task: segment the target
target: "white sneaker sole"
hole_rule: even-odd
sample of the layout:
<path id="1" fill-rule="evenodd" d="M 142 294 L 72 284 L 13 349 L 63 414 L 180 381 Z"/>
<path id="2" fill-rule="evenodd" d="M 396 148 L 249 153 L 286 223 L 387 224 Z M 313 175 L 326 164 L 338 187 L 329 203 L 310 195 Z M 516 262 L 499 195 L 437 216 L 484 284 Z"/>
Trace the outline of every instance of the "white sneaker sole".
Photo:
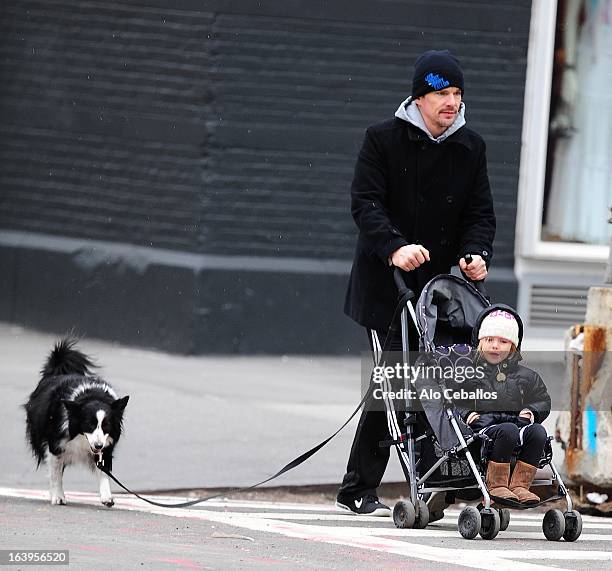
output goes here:
<path id="1" fill-rule="evenodd" d="M 373 512 L 369 513 L 357 513 L 352 510 L 347 506 L 336 501 L 335 504 L 336 507 L 343 511 L 346 511 L 353 515 L 358 516 L 366 516 L 387 517 L 391 517 L 391 510 L 388 508 L 376 508 Z"/>

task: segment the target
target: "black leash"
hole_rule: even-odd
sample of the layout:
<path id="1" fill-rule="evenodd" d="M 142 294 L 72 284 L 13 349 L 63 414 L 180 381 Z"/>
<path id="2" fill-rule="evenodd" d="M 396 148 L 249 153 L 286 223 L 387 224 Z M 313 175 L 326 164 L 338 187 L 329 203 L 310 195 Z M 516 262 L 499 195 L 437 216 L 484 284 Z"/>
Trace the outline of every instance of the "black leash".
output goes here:
<path id="1" fill-rule="evenodd" d="M 264 484 L 274 479 L 300 465 L 312 456 L 338 434 L 354 417 L 369 397 L 373 388 L 372 382 L 369 387 L 362 399 L 353 412 L 340 428 L 336 430 L 333 434 L 317 445 L 290 462 L 273 475 L 258 483 L 245 487 L 234 488 L 227 491 L 181 503 L 173 504 L 160 503 L 146 498 L 131 490 L 122 483 L 114 476 L 110 470 L 105 467 L 102 461 L 96 461 L 97 468 L 103 472 L 125 491 L 148 503 L 158 507 L 173 508 L 183 508 L 195 505 L 213 499 L 251 490 Z"/>
<path id="2" fill-rule="evenodd" d="M 224 492 L 175 504 L 160 503 L 146 498 L 131 490 L 122 483 L 113 475 L 111 470 L 104 466 L 103 460 L 99 459 L 96 463 L 96 467 L 104 473 L 126 492 L 152 505 L 167 508 L 185 508 L 214 499 L 252 490 L 276 478 L 300 465 L 316 453 L 345 428 L 372 394 L 374 386 L 371 377 L 369 386 L 363 397 L 348 419 L 330 436 L 323 441 L 290 462 L 273 475 L 255 484 L 245 487 L 234 488 Z M 404 291 L 400 291 L 399 299 L 394 312 L 393 317 L 382 346 L 381 362 L 385 362 L 388 344 L 395 329 L 394 322 L 400 307 L 414 296 L 404 285 Z"/>

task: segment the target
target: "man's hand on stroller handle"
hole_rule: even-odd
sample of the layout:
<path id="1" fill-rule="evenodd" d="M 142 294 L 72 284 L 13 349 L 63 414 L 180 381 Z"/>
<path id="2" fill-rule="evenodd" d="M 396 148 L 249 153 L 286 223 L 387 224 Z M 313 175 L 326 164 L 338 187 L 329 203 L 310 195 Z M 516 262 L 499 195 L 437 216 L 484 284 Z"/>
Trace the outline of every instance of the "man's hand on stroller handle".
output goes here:
<path id="1" fill-rule="evenodd" d="M 464 257 L 459 260 L 459 266 L 462 272 L 472 281 L 481 281 L 485 279 L 488 273 L 485 261 L 480 255 L 472 254 L 471 257 L 472 261 L 468 265 Z"/>
<path id="2" fill-rule="evenodd" d="M 425 263 L 430 261 L 430 255 L 428 250 L 423 246 L 419 244 L 409 244 L 401 247 L 391 254 L 389 260 L 390 264 L 399 268 L 405 271 L 411 271 L 416 269 Z M 463 273 L 472 281 L 481 281 L 485 279 L 488 273 L 485 261 L 479 254 L 472 254 L 469 265 L 464 257 L 459 260 L 459 266 Z"/>
<path id="3" fill-rule="evenodd" d="M 390 258 L 391 264 L 405 271 L 410 271 L 416 269 L 426 262 L 430 261 L 429 251 L 421 245 L 417 244 L 409 244 L 401 247 L 392 254 Z"/>

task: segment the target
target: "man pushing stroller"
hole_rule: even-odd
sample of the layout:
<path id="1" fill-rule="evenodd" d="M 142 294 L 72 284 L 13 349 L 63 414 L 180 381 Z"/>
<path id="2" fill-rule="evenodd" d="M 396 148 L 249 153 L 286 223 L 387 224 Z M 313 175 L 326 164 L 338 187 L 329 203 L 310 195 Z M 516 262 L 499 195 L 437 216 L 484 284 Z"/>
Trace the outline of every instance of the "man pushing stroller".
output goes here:
<path id="1" fill-rule="evenodd" d="M 351 189 L 351 211 L 359 232 L 345 304 L 345 313 L 366 329 L 371 349 L 375 353 L 382 345 L 393 351 L 401 350 L 401 338 L 394 315 L 397 296 L 391 265 L 404 270 L 408 285 L 416 295 L 432 277 L 449 272 L 457 262 L 470 280 L 484 280 L 490 262 L 496 223 L 488 177 L 485 142 L 478 134 L 466 126 L 463 71 L 456 57 L 444 50 L 424 52 L 415 62 L 411 95 L 401 103 L 393 118 L 368 128 L 357 161 Z M 390 437 L 385 413 L 373 409 L 371 400 L 366 403 L 356 431 L 345 474 L 337 498 L 338 507 L 362 515 L 390 515 L 390 509 L 379 501 L 377 491 L 389 460 L 389 450 L 379 448 L 379 442 Z M 411 327 L 409 338 L 410 350 L 418 350 L 417 331 Z M 473 261 L 468 264 L 465 258 L 470 253 Z"/>

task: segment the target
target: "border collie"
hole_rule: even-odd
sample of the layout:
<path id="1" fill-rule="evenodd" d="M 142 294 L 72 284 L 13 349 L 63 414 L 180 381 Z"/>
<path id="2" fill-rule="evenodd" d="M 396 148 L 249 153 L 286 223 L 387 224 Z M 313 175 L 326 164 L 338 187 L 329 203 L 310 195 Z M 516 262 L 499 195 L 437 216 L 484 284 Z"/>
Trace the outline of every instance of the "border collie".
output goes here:
<path id="1" fill-rule="evenodd" d="M 121 436 L 123 415 L 129 396 L 118 398 L 113 388 L 104 380 L 90 371 L 95 366 L 87 356 L 75 348 L 76 339 L 65 338 L 55 345 L 42 369 L 40 381 L 24 406 L 26 411 L 27 435 L 34 456 L 37 460 L 37 467 L 46 460 L 49 470 L 51 504 L 63 506 L 66 502 L 63 487 L 63 473 L 66 466 L 77 463 L 85 464 L 98 475 L 101 503 L 109 507 L 113 505 L 109 479 L 101 470 L 96 469 L 96 460 L 101 458 L 105 467 L 111 470 L 113 449 Z"/>

